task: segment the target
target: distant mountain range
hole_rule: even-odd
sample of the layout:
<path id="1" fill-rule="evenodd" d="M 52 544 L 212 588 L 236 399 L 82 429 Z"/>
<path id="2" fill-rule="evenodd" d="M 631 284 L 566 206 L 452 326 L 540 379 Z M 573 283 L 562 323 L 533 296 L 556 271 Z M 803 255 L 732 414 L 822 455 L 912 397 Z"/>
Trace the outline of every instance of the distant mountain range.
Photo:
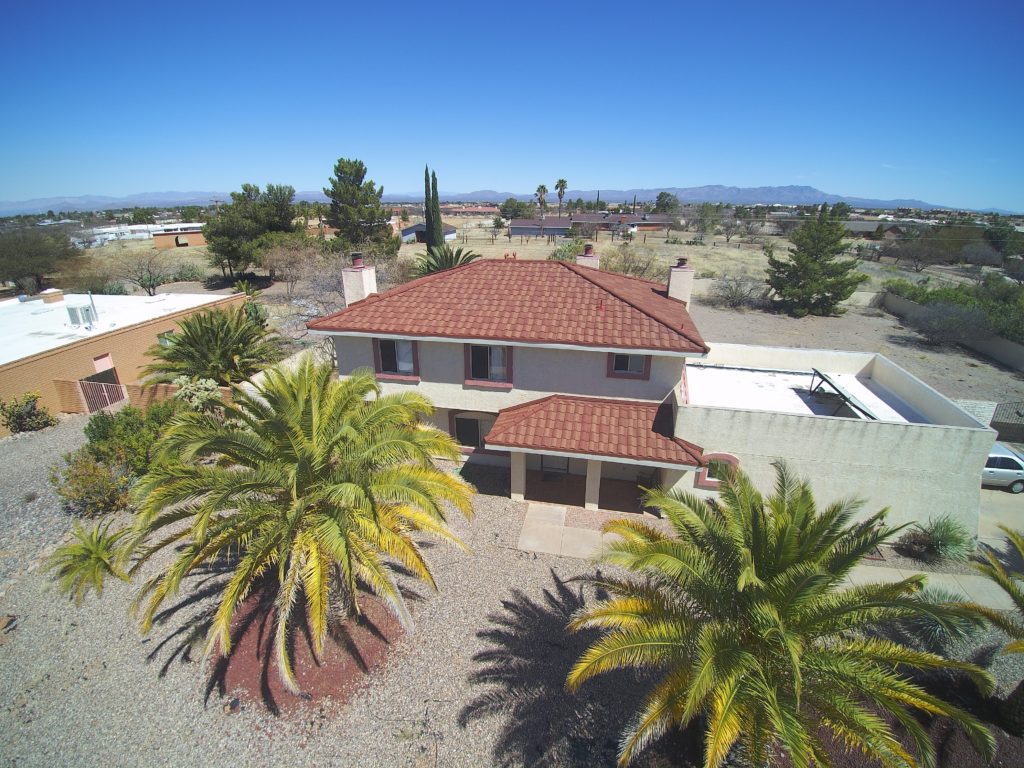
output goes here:
<path id="1" fill-rule="evenodd" d="M 634 195 L 639 202 L 654 201 L 661 192 L 674 193 L 682 203 L 697 203 L 706 202 L 745 205 L 763 204 L 804 205 L 845 202 L 854 207 L 887 209 L 914 208 L 925 210 L 951 207 L 913 199 L 886 200 L 845 196 L 827 193 L 809 186 L 794 186 L 738 187 L 716 185 L 698 187 L 610 190 L 567 190 L 566 199 L 595 200 L 599 193 L 601 199 L 610 203 L 633 202 Z M 44 213 L 48 211 L 89 211 L 133 207 L 150 207 L 211 204 L 215 200 L 230 200 L 229 194 L 217 192 L 172 192 L 138 193 L 124 197 L 90 196 L 43 198 L 17 202 L 0 201 L 0 216 Z M 440 198 L 446 202 L 500 202 L 510 197 L 525 200 L 533 199 L 532 194 L 479 190 L 466 193 L 440 193 Z M 382 199 L 387 202 L 416 202 L 422 200 L 422 196 L 411 194 L 385 194 Z M 325 196 L 319 190 L 296 193 L 297 200 L 326 201 Z M 1012 213 L 1001 209 L 988 208 L 984 212 Z M 556 198 L 552 189 L 548 200 Z"/>

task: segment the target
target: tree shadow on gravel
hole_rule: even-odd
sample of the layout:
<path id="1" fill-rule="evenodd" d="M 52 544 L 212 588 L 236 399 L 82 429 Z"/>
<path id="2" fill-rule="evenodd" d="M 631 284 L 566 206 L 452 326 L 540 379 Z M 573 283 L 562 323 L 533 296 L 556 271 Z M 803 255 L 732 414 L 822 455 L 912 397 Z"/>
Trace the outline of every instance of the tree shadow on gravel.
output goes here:
<path id="1" fill-rule="evenodd" d="M 572 615 L 592 599 L 602 599 L 607 594 L 581 584 L 571 585 L 552 572 L 552 584 L 538 601 L 516 589 L 502 604 L 502 610 L 488 615 L 489 626 L 476 634 L 489 646 L 474 656 L 478 668 L 469 678 L 472 685 L 483 689 L 459 714 L 460 727 L 488 718 L 504 719 L 493 752 L 494 764 L 544 767 L 585 768 L 615 765 L 620 734 L 650 688 L 649 679 L 630 670 L 608 673 L 588 682 L 575 695 L 567 691 L 564 683 L 573 665 L 599 634 L 595 629 L 571 634 L 565 628 Z M 703 755 L 699 729 L 673 733 L 647 750 L 637 765 L 659 760 L 659 754 L 671 753 L 673 766 L 700 765 Z"/>
<path id="2" fill-rule="evenodd" d="M 275 573 L 267 572 L 238 607 L 231 625 L 231 652 L 226 655 L 216 653 L 210 658 L 203 701 L 208 706 L 212 697 L 238 696 L 244 703 L 257 705 L 275 715 L 286 714 L 311 702 L 329 698 L 343 703 L 363 682 L 366 675 L 384 662 L 391 647 L 402 632 L 399 622 L 382 603 L 364 592 L 359 599 L 364 614 L 331 624 L 322 654 L 317 657 L 302 599 L 297 604 L 291 617 L 288 650 L 301 693 L 295 694 L 288 690 L 278 674 L 274 639 L 277 615 L 276 600 L 278 589 Z M 153 663 L 162 660 L 159 675 L 163 678 L 176 660 L 184 664 L 201 660 L 208 632 L 214 621 L 220 595 L 233 571 L 233 563 L 223 562 L 203 569 L 182 583 L 183 598 L 154 616 L 154 627 L 166 633 L 146 658 Z M 424 598 L 404 582 L 399 587 L 406 601 L 414 603 Z"/>

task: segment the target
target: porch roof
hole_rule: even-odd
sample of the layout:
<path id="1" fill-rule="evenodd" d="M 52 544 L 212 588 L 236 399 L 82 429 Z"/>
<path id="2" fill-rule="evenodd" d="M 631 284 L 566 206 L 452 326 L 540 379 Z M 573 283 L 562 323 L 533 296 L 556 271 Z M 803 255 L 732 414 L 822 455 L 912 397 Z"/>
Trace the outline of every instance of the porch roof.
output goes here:
<path id="1" fill-rule="evenodd" d="M 692 467 L 701 465 L 702 448 L 673 436 L 673 413 L 670 403 L 656 403 L 561 395 L 550 396 L 502 410 L 485 439 L 486 447 L 573 456 L 617 459 L 632 463 Z"/>

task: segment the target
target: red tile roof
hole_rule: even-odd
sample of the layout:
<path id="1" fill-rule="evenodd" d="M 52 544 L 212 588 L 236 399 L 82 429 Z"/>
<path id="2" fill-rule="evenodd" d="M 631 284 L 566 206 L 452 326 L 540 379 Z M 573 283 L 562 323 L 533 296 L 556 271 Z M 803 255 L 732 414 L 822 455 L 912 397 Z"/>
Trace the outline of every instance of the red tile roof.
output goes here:
<path id="1" fill-rule="evenodd" d="M 708 350 L 683 302 L 669 298 L 663 284 L 559 261 L 499 260 L 478 260 L 468 265 L 424 277 L 354 304 L 344 310 L 308 323 L 310 330 L 342 333 L 346 332 L 552 344 L 619 349 L 641 349 L 701 354 Z"/>
<path id="2" fill-rule="evenodd" d="M 672 436 L 674 426 L 671 404 L 556 395 L 501 410 L 485 441 L 487 447 L 506 447 L 589 455 L 692 466 L 701 465 L 702 448 Z"/>

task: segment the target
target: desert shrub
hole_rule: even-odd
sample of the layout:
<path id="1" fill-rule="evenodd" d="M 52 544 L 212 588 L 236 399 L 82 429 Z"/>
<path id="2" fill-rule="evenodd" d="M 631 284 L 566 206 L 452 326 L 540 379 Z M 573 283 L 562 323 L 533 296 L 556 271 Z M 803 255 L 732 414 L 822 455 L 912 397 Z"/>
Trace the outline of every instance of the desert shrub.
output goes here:
<path id="1" fill-rule="evenodd" d="M 964 343 L 988 332 L 988 323 L 984 311 L 979 308 L 962 306 L 945 302 L 926 305 L 911 315 L 907 321 L 932 344 L 956 343 Z"/>
<path id="2" fill-rule="evenodd" d="M 969 639 L 979 632 L 983 624 L 977 619 L 962 615 L 945 616 L 941 621 L 931 614 L 920 613 L 899 621 L 899 628 L 916 646 L 933 653 L 944 655 L 954 643 Z M 911 598 L 928 605 L 949 606 L 962 602 L 965 598 L 962 594 L 936 586 L 927 586 Z"/>
<path id="3" fill-rule="evenodd" d="M 766 287 L 764 282 L 752 278 L 746 274 L 738 274 L 734 275 L 724 274 L 712 286 L 711 297 L 713 303 L 731 308 L 738 308 L 742 307 L 757 308 L 765 304 Z"/>
<path id="4" fill-rule="evenodd" d="M 624 243 L 616 249 L 602 254 L 600 262 L 601 269 L 615 272 L 657 282 L 664 282 L 668 276 L 668 265 L 659 259 L 654 252 L 646 249 L 637 249 L 628 244 Z"/>
<path id="5" fill-rule="evenodd" d="M 27 393 L 19 397 L 15 397 L 9 401 L 0 400 L 0 422 L 13 434 L 35 431 L 55 425 L 57 421 L 48 411 L 45 407 L 38 404 L 40 393 Z"/>
<path id="6" fill-rule="evenodd" d="M 175 399 L 185 404 L 188 408 L 200 412 L 210 412 L 222 405 L 222 397 L 218 383 L 212 379 L 198 378 L 192 378 L 185 376 L 180 376 L 173 380 L 173 384 L 178 388 L 174 395 Z"/>
<path id="7" fill-rule="evenodd" d="M 82 517 L 96 517 L 112 512 L 127 509 L 130 504 L 130 490 L 133 479 L 122 466 L 108 464 L 97 459 L 86 446 L 85 447 L 67 455 L 63 467 L 56 467 L 51 470 L 50 480 L 67 510 Z"/>
<path id="8" fill-rule="evenodd" d="M 683 245 L 684 241 L 680 238 L 676 236 L 671 236 L 666 239 L 666 244 L 677 245 Z"/>
<path id="9" fill-rule="evenodd" d="M 178 282 L 185 282 L 202 281 L 205 277 L 205 270 L 193 263 L 186 262 L 179 265 L 174 273 L 173 281 Z"/>
<path id="10" fill-rule="evenodd" d="M 106 295 L 129 295 L 129 291 L 123 283 L 115 281 L 111 281 L 104 284 L 99 292 Z"/>
<path id="11" fill-rule="evenodd" d="M 975 549 L 974 539 L 964 525 L 947 513 L 932 518 L 923 524 L 915 524 L 895 542 L 894 547 L 900 554 L 927 562 L 935 562 L 940 560 L 967 561 Z"/>
<path id="12" fill-rule="evenodd" d="M 548 256 L 548 260 L 567 261 L 574 261 L 576 256 L 583 253 L 585 243 L 583 239 L 578 237 L 574 237 L 559 244 Z"/>
<path id="13" fill-rule="evenodd" d="M 148 471 L 153 458 L 152 448 L 162 433 L 164 428 L 176 411 L 178 404 L 171 400 L 152 404 L 145 411 L 129 406 L 111 414 L 100 411 L 91 417 L 84 430 L 89 443 L 85 448 L 94 459 L 111 467 L 119 467 L 130 475 L 140 476 Z"/>
<path id="14" fill-rule="evenodd" d="M 945 284 L 933 285 L 927 280 L 914 283 L 906 280 L 892 280 L 884 282 L 884 287 L 892 293 L 923 305 L 946 304 L 977 309 L 984 315 L 985 323 L 980 326 L 973 326 L 968 337 L 975 336 L 981 331 L 987 331 L 1019 343 L 1024 343 L 1024 285 L 1016 284 L 996 273 L 982 274 L 977 284 Z M 916 324 L 915 317 L 907 317 L 908 322 Z"/>
<path id="15" fill-rule="evenodd" d="M 701 270 L 696 273 L 696 279 L 711 279 L 716 278 L 718 274 L 715 270 L 711 269 L 704 269 L 706 270 Z"/>
<path id="16" fill-rule="evenodd" d="M 1003 256 L 994 248 L 987 243 L 983 242 L 972 242 L 964 246 L 961 250 L 959 256 L 961 260 L 968 264 L 976 266 L 1001 266 L 1003 262 Z"/>

